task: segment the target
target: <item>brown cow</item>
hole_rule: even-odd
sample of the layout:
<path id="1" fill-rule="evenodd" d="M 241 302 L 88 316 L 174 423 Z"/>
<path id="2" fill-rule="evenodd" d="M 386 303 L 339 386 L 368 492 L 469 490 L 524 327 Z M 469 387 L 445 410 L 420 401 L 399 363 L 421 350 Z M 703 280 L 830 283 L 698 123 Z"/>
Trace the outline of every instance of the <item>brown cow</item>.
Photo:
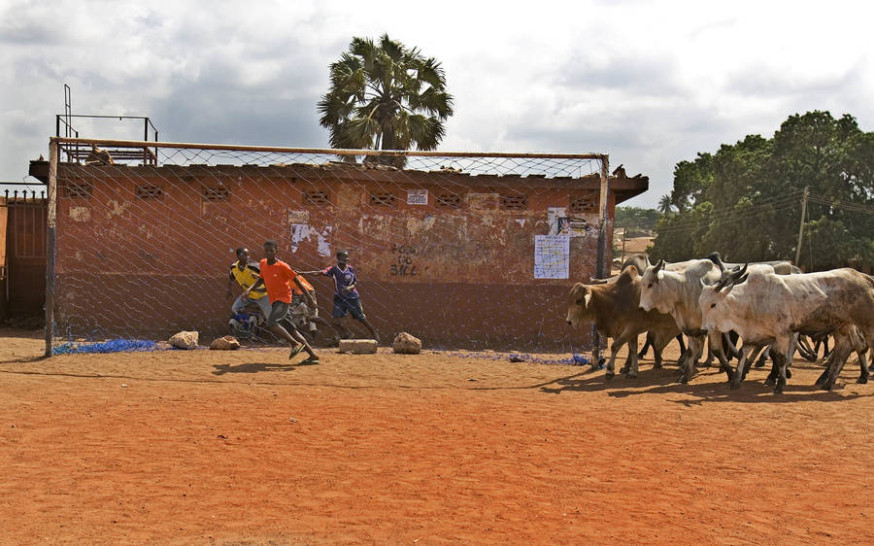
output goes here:
<path id="1" fill-rule="evenodd" d="M 610 358 L 606 372 L 607 379 L 611 379 L 615 374 L 614 362 L 619 349 L 627 343 L 629 347 L 626 365 L 620 372 L 627 372 L 627 377 L 632 378 L 638 375 L 637 339 L 639 334 L 646 332 L 653 334 L 653 345 L 655 353 L 655 367 L 661 367 L 663 348 L 681 332 L 672 317 L 654 310 L 649 312 L 642 310 L 639 305 L 640 297 L 640 276 L 636 267 L 630 266 L 624 269 L 620 275 L 603 284 L 588 285 L 577 282 L 570 291 L 567 321 L 569 325 L 576 326 L 586 322 L 593 322 L 599 334 L 613 339 Z"/>

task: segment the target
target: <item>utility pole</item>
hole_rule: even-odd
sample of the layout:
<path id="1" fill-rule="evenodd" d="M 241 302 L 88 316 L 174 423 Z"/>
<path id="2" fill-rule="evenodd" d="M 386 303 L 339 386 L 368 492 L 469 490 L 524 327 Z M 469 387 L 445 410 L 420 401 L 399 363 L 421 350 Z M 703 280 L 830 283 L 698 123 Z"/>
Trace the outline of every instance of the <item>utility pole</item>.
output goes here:
<path id="1" fill-rule="evenodd" d="M 803 193 L 800 225 L 799 229 L 795 261 L 795 265 L 799 267 L 802 244 L 802 238 L 807 205 L 809 194 L 809 187 L 805 186 Z"/>

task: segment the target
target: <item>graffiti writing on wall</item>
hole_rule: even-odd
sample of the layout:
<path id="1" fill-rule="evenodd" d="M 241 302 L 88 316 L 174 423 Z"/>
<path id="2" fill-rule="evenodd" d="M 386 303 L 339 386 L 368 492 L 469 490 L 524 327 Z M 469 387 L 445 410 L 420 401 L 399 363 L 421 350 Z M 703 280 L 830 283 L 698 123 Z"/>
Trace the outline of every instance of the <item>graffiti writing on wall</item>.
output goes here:
<path id="1" fill-rule="evenodd" d="M 392 276 L 417 276 L 417 271 L 415 261 L 416 251 L 415 247 L 404 245 L 393 244 L 392 248 L 392 252 L 394 259 L 389 268 L 389 271 Z"/>

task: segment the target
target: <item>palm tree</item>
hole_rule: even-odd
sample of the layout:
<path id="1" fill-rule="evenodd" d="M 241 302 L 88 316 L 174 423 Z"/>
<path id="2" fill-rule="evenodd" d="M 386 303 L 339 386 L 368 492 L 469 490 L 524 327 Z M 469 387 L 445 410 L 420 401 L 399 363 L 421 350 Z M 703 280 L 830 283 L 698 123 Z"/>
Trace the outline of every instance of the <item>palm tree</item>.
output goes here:
<path id="1" fill-rule="evenodd" d="M 671 199 L 669 195 L 663 195 L 660 199 L 658 204 L 658 208 L 659 212 L 665 215 L 669 214 L 672 210 L 672 204 Z"/>
<path id="2" fill-rule="evenodd" d="M 416 48 L 409 49 L 385 35 L 380 38 L 378 46 L 370 39 L 354 37 L 348 51 L 343 53 L 340 60 L 330 65 L 331 87 L 318 104 L 321 125 L 330 130 L 330 143 L 333 148 L 395 150 L 409 150 L 414 144 L 418 150 L 435 150 L 445 134 L 444 122 L 453 114 L 452 104 L 453 98 L 445 89 L 445 75 L 440 63 L 433 58 L 424 58 Z M 379 162 L 402 166 L 406 162 L 403 157 L 387 157 Z"/>

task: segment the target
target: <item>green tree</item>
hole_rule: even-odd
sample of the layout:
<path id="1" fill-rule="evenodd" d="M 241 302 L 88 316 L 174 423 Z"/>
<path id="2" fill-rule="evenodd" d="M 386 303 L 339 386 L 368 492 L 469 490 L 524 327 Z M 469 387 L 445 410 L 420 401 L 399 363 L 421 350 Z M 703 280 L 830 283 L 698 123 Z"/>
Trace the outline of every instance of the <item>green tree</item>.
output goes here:
<path id="1" fill-rule="evenodd" d="M 674 173 L 674 186 L 670 196 L 670 203 L 682 213 L 689 210 L 698 203 L 706 200 L 706 193 L 713 179 L 712 164 L 712 155 L 705 153 L 700 153 L 694 162 L 682 161 L 675 166 Z"/>
<path id="2" fill-rule="evenodd" d="M 377 43 L 370 39 L 355 37 L 339 60 L 330 65 L 330 89 L 318 104 L 321 125 L 330 130 L 330 143 L 333 148 L 393 150 L 408 150 L 414 146 L 420 150 L 435 150 L 445 135 L 445 122 L 453 113 L 453 98 L 446 90 L 446 78 L 440 63 L 433 58 L 425 58 L 416 48 L 410 49 L 385 34 Z M 404 158 L 386 158 L 385 163 L 403 166 Z"/>
<path id="3" fill-rule="evenodd" d="M 715 154 L 699 153 L 695 161 L 679 162 L 674 171 L 674 185 L 669 201 L 678 211 L 664 216 L 657 226 L 652 256 L 676 260 L 704 256 L 715 250 L 730 262 L 795 258 L 802 196 L 805 186 L 811 193 L 805 220 L 801 264 L 809 271 L 848 266 L 871 269 L 874 265 L 874 133 L 863 133 L 853 116 L 845 115 L 837 119 L 827 112 L 816 111 L 790 116 L 769 140 L 757 134 L 731 145 L 722 145 Z"/>
<path id="4" fill-rule="evenodd" d="M 658 210 L 662 215 L 666 215 L 671 213 L 673 209 L 673 204 L 672 204 L 670 195 L 663 195 L 659 200 L 658 206 Z"/>
<path id="5" fill-rule="evenodd" d="M 628 237 L 632 237 L 650 234 L 654 228 L 661 215 L 658 210 L 633 207 L 616 207 L 614 222 L 614 228 L 624 228 Z"/>

